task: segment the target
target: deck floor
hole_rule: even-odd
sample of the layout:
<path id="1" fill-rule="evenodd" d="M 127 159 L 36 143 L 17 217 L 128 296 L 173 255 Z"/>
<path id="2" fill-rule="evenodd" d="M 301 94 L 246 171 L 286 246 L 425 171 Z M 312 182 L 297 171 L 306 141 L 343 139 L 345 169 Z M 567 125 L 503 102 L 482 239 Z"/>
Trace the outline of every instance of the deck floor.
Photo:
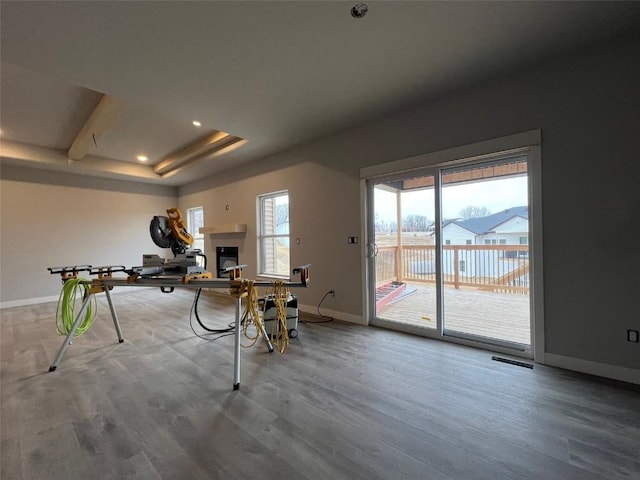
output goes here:
<path id="1" fill-rule="evenodd" d="M 452 331 L 492 338 L 507 342 L 530 345 L 530 310 L 529 295 L 487 292 L 474 289 L 446 287 L 444 293 L 444 316 L 445 328 Z M 407 290 L 416 292 L 403 297 L 380 309 L 377 313 L 378 318 L 432 330 L 437 328 L 436 299 L 435 285 L 407 283 Z"/>

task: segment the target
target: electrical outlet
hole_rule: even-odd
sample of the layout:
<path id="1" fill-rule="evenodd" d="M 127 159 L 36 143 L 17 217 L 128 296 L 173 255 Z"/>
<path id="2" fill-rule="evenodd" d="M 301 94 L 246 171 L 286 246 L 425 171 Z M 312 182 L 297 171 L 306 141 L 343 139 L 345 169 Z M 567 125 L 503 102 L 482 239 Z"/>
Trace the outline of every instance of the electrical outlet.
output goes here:
<path id="1" fill-rule="evenodd" d="M 629 329 L 628 331 L 627 329 L 627 341 L 635 343 L 639 343 L 639 331 L 637 330 L 633 330 Z"/>
<path id="2" fill-rule="evenodd" d="M 331 290 L 328 292 L 331 297 L 335 297 L 335 290 Z"/>

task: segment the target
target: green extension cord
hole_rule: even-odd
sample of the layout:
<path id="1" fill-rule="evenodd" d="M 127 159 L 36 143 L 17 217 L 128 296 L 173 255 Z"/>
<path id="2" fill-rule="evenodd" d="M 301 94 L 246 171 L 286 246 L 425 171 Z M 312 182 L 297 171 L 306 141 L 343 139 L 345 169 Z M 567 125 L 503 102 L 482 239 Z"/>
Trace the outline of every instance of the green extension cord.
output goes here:
<path id="1" fill-rule="evenodd" d="M 56 320 L 56 330 L 58 335 L 66 335 L 70 332 L 76 317 L 76 298 L 80 289 L 82 289 L 82 293 L 80 306 L 89 293 L 91 282 L 81 278 L 73 278 L 64 282 L 57 307 Z M 77 338 L 86 332 L 94 322 L 97 309 L 95 295 L 87 306 L 85 316 L 82 322 L 74 333 L 73 338 Z"/>

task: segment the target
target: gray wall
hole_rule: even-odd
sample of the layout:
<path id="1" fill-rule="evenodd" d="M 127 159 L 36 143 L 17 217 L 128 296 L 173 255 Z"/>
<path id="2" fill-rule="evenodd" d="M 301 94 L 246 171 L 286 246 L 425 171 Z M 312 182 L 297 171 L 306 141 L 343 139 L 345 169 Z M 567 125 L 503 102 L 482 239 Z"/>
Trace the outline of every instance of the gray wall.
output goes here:
<path id="1" fill-rule="evenodd" d="M 154 215 L 164 214 L 166 209 L 177 204 L 176 189 L 79 176 L 8 166 L 3 166 L 0 184 L 1 232 L 0 255 L 0 302 L 10 305 L 14 302 L 59 295 L 61 287 L 60 277 L 49 274 L 45 267 L 84 264 L 96 266 L 122 264 L 127 266 L 140 265 L 143 253 L 168 254 L 153 244 L 149 234 L 149 222 Z"/>
<path id="2" fill-rule="evenodd" d="M 247 276 L 255 275 L 256 194 L 285 189 L 291 191 L 291 238 L 301 238 L 301 245 L 292 244 L 292 263 L 312 263 L 311 287 L 298 293 L 302 304 L 315 306 L 327 289 L 336 289 L 336 296 L 322 305 L 349 321 L 362 317 L 364 260 L 359 247 L 346 244 L 347 236 L 362 234 L 359 168 L 535 129 L 542 129 L 542 165 L 546 350 L 557 355 L 635 369 L 640 368 L 640 347 L 625 341 L 626 328 L 640 329 L 636 298 L 640 289 L 640 251 L 637 246 L 640 227 L 640 169 L 637 156 L 640 151 L 640 39 L 636 36 L 593 50 L 543 64 L 391 114 L 364 125 L 264 159 L 249 166 L 183 187 L 179 193 L 179 207 L 205 206 L 205 224 L 248 223 L 247 235 L 207 236 L 206 247 L 213 262 L 213 246 L 220 244 L 240 246 L 241 262 L 251 265 Z M 3 167 L 1 189 L 0 302 L 58 295 L 60 281 L 46 272 L 46 266 L 79 263 L 136 265 L 142 253 L 158 251 L 148 236 L 149 219 L 178 202 L 174 189 Z"/>
<path id="3" fill-rule="evenodd" d="M 301 244 L 292 246 L 292 262 L 312 262 L 312 287 L 300 295 L 302 303 L 315 304 L 326 290 L 333 287 L 338 294 L 324 306 L 354 316 L 361 316 L 364 287 L 361 274 L 365 262 L 358 248 L 345 244 L 348 235 L 358 235 L 362 228 L 359 168 L 535 129 L 542 129 L 542 166 L 546 351 L 558 355 L 630 368 L 640 369 L 640 347 L 625 341 L 627 328 L 640 329 L 636 298 L 640 290 L 640 252 L 637 241 L 640 230 L 640 169 L 637 156 L 640 149 L 640 40 L 637 36 L 621 39 L 596 49 L 555 60 L 395 113 L 378 120 L 257 162 L 246 168 L 188 185 L 180 190 L 181 208 L 204 205 L 206 223 L 249 223 L 250 232 L 241 239 L 241 261 L 255 266 L 255 195 L 285 188 L 290 189 L 292 238 L 301 237 Z M 230 214 L 223 211 L 226 204 L 231 203 Z"/>
<path id="4" fill-rule="evenodd" d="M 210 226 L 237 223 L 248 224 L 247 234 L 205 235 L 205 249 L 211 266 L 215 264 L 215 246 L 239 246 L 239 262 L 247 264 L 246 277 L 253 278 L 256 274 L 257 195 L 287 189 L 290 197 L 291 251 L 291 266 L 312 263 L 310 288 L 296 290 L 300 304 L 316 306 L 326 291 L 332 289 L 336 291 L 336 298 L 327 298 L 323 304 L 323 308 L 340 312 L 343 319 L 358 321 L 351 315 L 361 315 L 360 301 L 361 277 L 362 266 L 359 245 L 347 245 L 347 236 L 360 236 L 360 208 L 359 189 L 354 187 L 353 175 L 320 163 L 304 163 L 288 166 L 260 175 L 234 181 L 229 184 L 197 193 L 181 195 L 180 203 L 182 211 L 195 206 L 204 206 L 205 225 Z M 217 179 L 223 182 L 230 179 Z"/>

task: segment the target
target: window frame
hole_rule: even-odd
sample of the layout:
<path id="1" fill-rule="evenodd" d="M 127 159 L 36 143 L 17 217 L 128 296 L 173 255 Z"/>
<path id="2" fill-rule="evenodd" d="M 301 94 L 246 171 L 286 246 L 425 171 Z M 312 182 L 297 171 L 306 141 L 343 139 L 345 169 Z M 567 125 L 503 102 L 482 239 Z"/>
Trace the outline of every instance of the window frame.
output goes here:
<path id="1" fill-rule="evenodd" d="M 191 249 L 200 249 L 204 254 L 204 234 L 199 232 L 200 226 L 195 225 L 194 213 L 197 211 L 202 211 L 202 227 L 204 227 L 204 208 L 201 206 L 198 207 L 188 208 L 186 218 L 187 216 L 187 230 L 193 238 L 193 244 L 191 245 Z M 201 245 L 201 249 L 199 246 L 196 245 Z"/>
<path id="2" fill-rule="evenodd" d="M 537 129 L 515 134 L 392 161 L 360 168 L 361 197 L 370 200 L 374 182 L 379 182 L 382 177 L 402 178 L 409 170 L 429 169 L 456 164 L 474 163 L 486 158 L 497 159 L 502 155 L 511 155 L 521 152 L 527 153 L 527 159 L 529 202 L 529 219 L 530 291 L 532 295 L 530 299 L 531 337 L 531 354 L 536 362 L 545 363 L 546 350 L 545 345 L 544 289 L 543 254 L 542 173 L 541 130 Z M 367 286 L 367 298 L 363 301 L 364 322 L 376 325 L 375 311 L 375 282 L 369 282 Z M 375 245 L 370 243 L 375 236 L 372 229 L 374 209 L 368 204 L 362 215 L 362 221 L 366 224 L 367 232 L 366 246 L 372 251 Z M 367 255 L 368 259 L 365 278 L 375 278 L 375 255 Z M 437 226 L 442 220 L 436 215 L 435 238 L 441 242 L 441 229 Z M 463 339 L 455 339 L 460 343 L 468 343 Z M 436 258 L 442 253 L 436 248 Z M 504 353 L 513 351 L 505 348 Z"/>
<path id="3" fill-rule="evenodd" d="M 290 203 L 290 195 L 288 190 L 282 190 L 278 191 L 257 195 L 257 267 L 258 276 L 273 278 L 283 278 L 288 279 L 290 276 L 291 254 Z M 265 206 L 267 200 L 275 200 L 281 197 L 287 197 L 287 226 L 286 233 L 276 233 L 278 225 L 273 217 L 274 224 L 270 226 L 274 233 L 266 233 L 265 215 Z M 275 256 L 271 261 L 272 265 L 267 265 L 270 263 L 266 256 L 267 249 L 264 244 L 266 240 L 272 241 L 276 239 L 284 239 L 287 246 L 286 256 L 287 272 L 277 271 L 278 263 Z M 271 271 L 272 267 L 275 271 Z"/>

